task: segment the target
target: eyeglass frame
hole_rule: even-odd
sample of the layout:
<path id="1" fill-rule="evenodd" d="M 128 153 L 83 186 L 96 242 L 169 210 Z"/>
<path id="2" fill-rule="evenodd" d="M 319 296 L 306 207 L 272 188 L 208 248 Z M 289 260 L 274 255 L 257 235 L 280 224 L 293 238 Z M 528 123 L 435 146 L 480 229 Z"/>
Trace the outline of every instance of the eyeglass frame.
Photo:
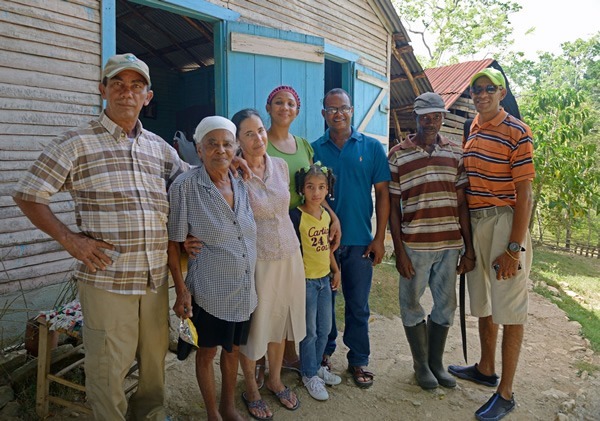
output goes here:
<path id="1" fill-rule="evenodd" d="M 327 115 L 334 115 L 338 113 L 349 114 L 352 112 L 353 106 L 344 105 L 341 107 L 324 107 L 323 109 Z"/>
<path id="2" fill-rule="evenodd" d="M 473 95 L 479 95 L 485 91 L 486 93 L 491 95 L 495 94 L 498 90 L 502 90 L 503 88 L 502 86 L 491 84 L 489 84 L 484 87 L 474 85 L 470 87 L 470 93 Z"/>

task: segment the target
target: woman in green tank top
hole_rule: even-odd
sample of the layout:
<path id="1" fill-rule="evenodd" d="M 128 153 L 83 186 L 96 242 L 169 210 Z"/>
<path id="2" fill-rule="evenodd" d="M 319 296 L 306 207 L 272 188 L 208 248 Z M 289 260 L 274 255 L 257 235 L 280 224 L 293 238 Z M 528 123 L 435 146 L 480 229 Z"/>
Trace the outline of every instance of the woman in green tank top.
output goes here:
<path id="1" fill-rule="evenodd" d="M 307 140 L 301 137 L 292 135 L 289 131 L 291 125 L 300 112 L 300 99 L 296 91 L 291 86 L 279 86 L 272 91 L 267 99 L 266 110 L 270 117 L 271 121 L 271 125 L 267 132 L 269 141 L 267 152 L 270 156 L 280 157 L 286 161 L 288 165 L 290 177 L 290 209 L 293 209 L 302 204 L 302 199 L 296 191 L 294 175 L 301 168 L 308 167 L 313 161 L 313 149 Z"/>
<path id="2" fill-rule="evenodd" d="M 295 89 L 290 86 L 281 85 L 272 90 L 267 99 L 266 110 L 270 117 L 271 125 L 267 131 L 268 137 L 268 143 L 267 152 L 270 156 L 279 157 L 287 161 L 290 178 L 290 209 L 294 209 L 303 203 L 303 198 L 297 193 L 295 183 L 295 174 L 301 168 L 308 168 L 313 162 L 314 153 L 310 144 L 306 139 L 299 136 L 292 135 L 289 130 L 291 125 L 299 114 L 301 102 L 298 94 Z M 286 345 L 283 363 L 283 368 L 291 369 L 300 373 L 299 359 L 294 346 L 294 342 L 287 341 Z M 334 251 L 339 245 L 341 237 L 341 231 L 339 220 L 325 201 L 324 206 L 328 209 L 332 219 L 332 224 L 330 228 L 331 240 L 331 246 Z M 257 361 L 257 371 L 256 375 L 257 383 L 261 384 L 264 378 L 264 359 Z"/>

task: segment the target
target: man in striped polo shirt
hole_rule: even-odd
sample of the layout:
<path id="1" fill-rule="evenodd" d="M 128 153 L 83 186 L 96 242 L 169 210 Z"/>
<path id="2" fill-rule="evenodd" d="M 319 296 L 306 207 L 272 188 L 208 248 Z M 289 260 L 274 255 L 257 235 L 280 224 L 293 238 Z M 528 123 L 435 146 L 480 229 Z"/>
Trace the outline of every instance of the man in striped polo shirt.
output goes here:
<path id="1" fill-rule="evenodd" d="M 463 191 L 468 181 L 463 165 L 462 146 L 453 143 L 439 134 L 446 111 L 443 99 L 436 93 L 425 93 L 416 98 L 414 103 L 417 131 L 391 150 L 388 158 L 392 179 L 390 184 L 391 208 L 390 223 L 396 258 L 396 267 L 400 275 L 399 297 L 402 321 L 411 350 L 417 383 L 424 389 L 431 389 L 439 386 L 456 387 L 456 380 L 446 372 L 442 359 L 446 340 L 456 307 L 456 274 L 473 270 L 475 259 L 471 238 L 468 210 Z M 425 320 L 425 312 L 419 301 L 429 284 L 434 303 L 429 317 Z M 464 246 L 465 251 L 457 268 L 460 253 Z"/>
<path id="2" fill-rule="evenodd" d="M 532 181 L 535 175 L 532 158 L 533 153 L 532 134 L 528 126 L 503 110 L 499 103 L 507 95 L 505 78 L 499 70 L 487 68 L 471 78 L 471 94 L 478 113 L 471 126 L 471 130 L 464 147 L 464 161 L 469 181 L 466 193 L 470 214 L 476 260 L 475 269 L 467 276 L 470 299 L 471 314 L 479 318 L 481 357 L 479 363 L 472 366 L 450 366 L 448 371 L 459 377 L 492 387 L 498 386 L 496 392 L 475 414 L 478 420 L 499 420 L 514 408 L 513 383 L 522 342 L 528 304 L 527 282 L 532 260 L 531 241 L 528 230 L 532 206 Z M 499 384 L 495 369 L 495 353 L 499 324 L 503 324 L 502 355 L 502 374 Z"/>

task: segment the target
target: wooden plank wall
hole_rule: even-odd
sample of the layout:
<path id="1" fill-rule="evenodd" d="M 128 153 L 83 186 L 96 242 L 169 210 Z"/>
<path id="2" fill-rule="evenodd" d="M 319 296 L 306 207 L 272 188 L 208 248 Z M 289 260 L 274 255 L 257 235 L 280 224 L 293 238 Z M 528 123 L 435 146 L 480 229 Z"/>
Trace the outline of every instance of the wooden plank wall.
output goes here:
<path id="1" fill-rule="evenodd" d="M 464 123 L 467 118 L 474 118 L 477 112 L 471 99 L 465 95 L 458 98 L 455 102 L 449 109 L 450 113 L 446 114 L 444 124 L 441 129 L 440 132 L 449 137 L 460 142 L 462 141 L 464 127 Z M 462 116 L 466 114 L 466 117 Z"/>
<path id="2" fill-rule="evenodd" d="M 100 74 L 100 0 L 5 0 L 0 2 L 0 208 L 0 294 L 21 289 L 27 290 L 60 282 L 68 277 L 74 261 L 63 249 L 42 232 L 34 228 L 15 205 L 10 195 L 13 186 L 52 138 L 66 129 L 80 125 L 101 112 L 101 101 L 97 87 Z M 73 204 L 68 194 L 58 193 L 50 206 L 63 222 L 74 226 Z"/>
<path id="3" fill-rule="evenodd" d="M 360 54 L 358 63 L 381 74 L 388 75 L 388 53 L 389 35 L 372 8 L 366 0 L 346 0 L 333 2 L 326 0 L 208 0 L 214 4 L 234 10 L 242 15 L 242 21 L 272 28 L 294 31 L 325 38 L 326 42 L 341 48 Z"/>

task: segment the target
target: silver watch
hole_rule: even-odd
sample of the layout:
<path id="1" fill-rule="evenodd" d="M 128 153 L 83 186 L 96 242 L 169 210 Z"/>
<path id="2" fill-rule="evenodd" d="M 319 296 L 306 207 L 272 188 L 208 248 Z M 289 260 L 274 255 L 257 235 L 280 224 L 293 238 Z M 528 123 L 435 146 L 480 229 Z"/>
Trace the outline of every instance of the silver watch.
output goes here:
<path id="1" fill-rule="evenodd" d="M 521 251 L 521 249 L 522 249 L 520 244 L 516 242 L 510 242 L 508 245 L 508 250 L 511 252 L 516 253 Z"/>

